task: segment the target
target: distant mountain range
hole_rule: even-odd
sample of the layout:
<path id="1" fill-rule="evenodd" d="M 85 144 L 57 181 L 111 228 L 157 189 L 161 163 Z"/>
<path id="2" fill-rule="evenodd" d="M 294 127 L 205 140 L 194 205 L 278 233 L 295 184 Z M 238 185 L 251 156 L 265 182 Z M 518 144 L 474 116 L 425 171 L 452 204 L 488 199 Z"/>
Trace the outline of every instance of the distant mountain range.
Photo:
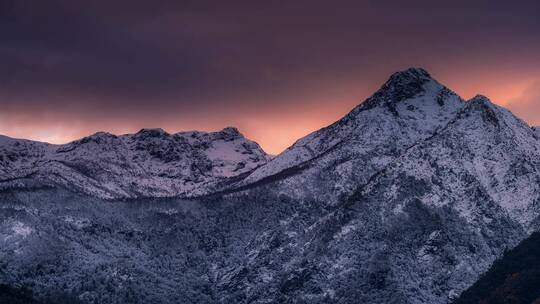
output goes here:
<path id="1" fill-rule="evenodd" d="M 143 129 L 137 133 L 118 136 L 112 134 L 101 132 L 64 145 L 55 145 L 32 141 L 0 137 L 0 180 L 5 188 L 25 185 L 28 181 L 45 185 L 59 185 L 83 193 L 107 199 L 118 198 L 153 197 L 200 196 L 220 189 L 242 175 L 266 163 L 270 158 L 256 143 L 245 138 L 234 128 L 226 128 L 219 132 L 185 132 L 169 134 L 161 129 Z"/>
<path id="2" fill-rule="evenodd" d="M 169 134 L 159 129 L 145 129 L 135 134 L 118 136 L 101 132 L 63 146 L 1 137 L 0 142 L 0 283 L 29 287 L 40 300 L 69 296 L 86 303 L 450 303 L 475 282 L 494 261 L 540 227 L 540 132 L 482 95 L 466 101 L 418 67 L 393 74 L 378 91 L 337 122 L 303 138 L 273 159 L 232 127 L 216 133 L 192 132 Z"/>

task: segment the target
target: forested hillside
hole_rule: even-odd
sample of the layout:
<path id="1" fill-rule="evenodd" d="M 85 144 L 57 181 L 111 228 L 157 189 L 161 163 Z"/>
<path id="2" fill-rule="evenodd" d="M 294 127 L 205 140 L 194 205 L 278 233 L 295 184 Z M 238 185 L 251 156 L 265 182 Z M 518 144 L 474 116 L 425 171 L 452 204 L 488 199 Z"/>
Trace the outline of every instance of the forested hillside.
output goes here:
<path id="1" fill-rule="evenodd" d="M 485 303 L 494 304 L 521 304 L 540 303 L 540 233 L 536 232 L 511 251 L 506 252 L 502 258 L 496 261 L 489 271 L 482 276 L 479 281 L 470 288 L 464 292 L 461 296 L 454 304 L 481 304 Z"/>

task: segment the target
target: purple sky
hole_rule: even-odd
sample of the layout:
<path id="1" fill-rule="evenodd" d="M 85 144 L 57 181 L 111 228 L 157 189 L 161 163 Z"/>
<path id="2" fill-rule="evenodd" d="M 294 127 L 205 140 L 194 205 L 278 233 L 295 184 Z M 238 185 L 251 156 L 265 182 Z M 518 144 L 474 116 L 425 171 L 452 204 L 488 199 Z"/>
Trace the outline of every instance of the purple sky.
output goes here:
<path id="1" fill-rule="evenodd" d="M 412 66 L 424 67 L 436 78 L 466 98 L 481 93 L 506 106 L 532 124 L 540 124 L 540 1 L 449 1 L 446 5 L 439 1 L 148 1 L 0 0 L 0 134 L 56 142 L 63 142 L 101 130 L 117 133 L 133 132 L 143 127 L 161 127 L 170 132 L 195 129 L 216 130 L 231 125 L 238 127 L 245 135 L 259 142 L 268 152 L 277 153 L 302 136 L 339 118 L 377 89 L 392 72 Z"/>

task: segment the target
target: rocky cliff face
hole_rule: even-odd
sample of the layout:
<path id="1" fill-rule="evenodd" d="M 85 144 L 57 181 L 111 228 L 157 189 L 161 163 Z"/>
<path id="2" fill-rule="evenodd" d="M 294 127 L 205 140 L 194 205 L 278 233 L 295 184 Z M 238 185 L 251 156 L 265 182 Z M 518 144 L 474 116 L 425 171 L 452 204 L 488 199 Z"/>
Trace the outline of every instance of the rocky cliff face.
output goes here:
<path id="1" fill-rule="evenodd" d="M 481 95 L 466 102 L 421 69 L 411 69 L 394 74 L 377 92 L 336 123 L 306 136 L 271 161 L 255 144 L 239 136 L 232 128 L 216 133 L 183 133 L 170 135 L 160 130 L 144 130 L 128 137 L 99 134 L 61 147 L 2 138 L 4 189 L 0 194 L 2 225 L 0 229 L 0 281 L 31 286 L 39 295 L 68 294 L 88 303 L 404 303 L 449 303 L 472 284 L 503 252 L 537 229 L 540 222 L 540 145 L 538 131 Z M 134 198 L 120 203 L 114 198 Z M 36 187 L 39 181 L 49 187 Z"/>

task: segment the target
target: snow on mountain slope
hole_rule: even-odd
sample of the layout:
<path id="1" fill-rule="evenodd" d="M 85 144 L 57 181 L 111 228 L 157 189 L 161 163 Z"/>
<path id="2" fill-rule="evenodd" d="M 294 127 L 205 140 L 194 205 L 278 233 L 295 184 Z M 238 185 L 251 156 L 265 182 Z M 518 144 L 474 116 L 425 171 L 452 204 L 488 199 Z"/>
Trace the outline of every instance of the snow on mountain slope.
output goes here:
<path id="1" fill-rule="evenodd" d="M 273 229 L 267 230 L 268 242 L 281 244 L 276 250 L 252 247 L 255 257 L 240 267 L 245 276 L 227 284 L 250 290 L 265 290 L 287 283 L 295 285 L 286 291 L 288 298 L 325 302 L 338 299 L 344 303 L 449 303 L 476 280 L 496 258 L 540 226 L 540 143 L 537 131 L 505 109 L 493 104 L 482 95 L 464 103 L 458 97 L 449 114 L 423 110 L 437 108 L 437 98 L 418 104 L 418 97 L 404 101 L 398 97 L 385 102 L 371 98 L 338 123 L 302 139 L 282 155 L 252 173 L 247 180 L 260 173 L 279 172 L 265 176 L 231 197 L 268 193 L 279 196 L 281 201 L 323 208 L 318 219 L 307 220 L 298 212 L 279 222 L 282 236 Z M 384 132 L 359 132 L 357 137 L 339 137 L 343 134 L 354 134 L 358 127 L 342 128 L 360 113 L 372 125 L 379 123 Z M 427 115 L 408 120 L 403 120 L 412 101 Z M 416 82 L 408 82 L 393 92 L 396 96 L 411 96 L 399 90 L 418 92 Z M 288 268 L 277 273 L 265 273 L 265 269 L 276 259 Z M 285 155 L 292 155 L 292 167 L 273 167 Z M 328 191 L 345 186 L 351 190 L 340 192 Z M 342 170 L 345 163 L 352 163 L 347 171 Z M 300 153 L 309 150 L 323 153 Z M 378 130 L 367 127 L 359 130 Z M 341 130 L 333 135 L 330 130 Z"/>
<path id="2" fill-rule="evenodd" d="M 411 69 L 394 74 L 380 90 L 341 120 L 298 141 L 270 162 L 257 145 L 241 138 L 233 128 L 215 133 L 189 132 L 171 135 L 159 129 L 143 130 L 135 135 L 119 136 L 101 133 L 61 147 L 0 137 L 0 169 L 17 175 L 5 184 L 37 179 L 69 187 L 32 188 L 28 191 L 0 191 L 0 212 L 5 219 L 0 226 L 0 265 L 0 281 L 30 284 L 39 292 L 72 292 L 86 303 L 147 302 L 174 303 L 401 303 L 406 304 L 449 303 L 478 278 L 498 256 L 540 227 L 540 133 L 481 95 L 466 102 L 419 69 Z M 223 194 L 185 200 L 176 198 L 160 200 L 158 205 L 145 196 L 167 196 L 171 193 L 190 196 L 216 192 Z M 95 197 L 143 197 L 129 202 L 103 200 Z"/>
<path id="3" fill-rule="evenodd" d="M 144 129 L 135 134 L 117 136 L 101 132 L 64 145 L 53 145 L 4 137 L 0 142 L 0 165 L 1 179 L 6 187 L 13 186 L 29 177 L 40 182 L 59 184 L 85 193 L 108 198 L 188 196 L 203 195 L 219 189 L 222 183 L 246 173 L 267 162 L 269 157 L 256 143 L 245 138 L 234 128 L 227 128 L 219 132 L 187 132 L 170 134 L 160 129 Z"/>
<path id="4" fill-rule="evenodd" d="M 359 184 L 363 184 L 373 175 L 414 143 L 429 137 L 438 129 L 446 125 L 464 105 L 464 101 L 453 92 L 436 81 L 424 69 L 412 68 L 395 74 L 371 97 L 355 108 L 342 119 L 331 125 L 302 138 L 284 152 L 249 175 L 240 185 L 245 186 L 264 182 L 280 175 L 294 175 L 282 181 L 282 191 L 298 197 L 305 197 L 308 192 L 314 197 L 330 200 L 351 192 Z M 301 170 L 303 174 L 295 174 Z"/>
<path id="5" fill-rule="evenodd" d="M 33 174 L 35 168 L 48 154 L 51 148 L 51 145 L 46 143 L 36 142 L 23 139 L 16 139 L 0 135 L 0 182 L 4 182 Z"/>
<path id="6" fill-rule="evenodd" d="M 452 129 L 463 131 L 453 133 L 456 139 L 460 137 L 462 142 L 467 143 L 470 157 L 460 159 L 465 169 L 476 177 L 490 196 L 515 220 L 519 222 L 529 229 L 540 211 L 538 204 L 540 200 L 540 143 L 534 131 L 524 122 L 505 109 L 495 105 L 488 99 L 482 96 L 478 96 L 470 102 L 469 111 L 463 114 L 465 118 L 460 116 L 455 124 L 451 125 Z"/>
<path id="7" fill-rule="evenodd" d="M 478 202 L 471 198 L 474 191 L 480 191 L 514 220 L 529 228 L 538 215 L 539 210 L 536 205 L 540 198 L 540 143 L 531 128 L 524 122 L 514 116 L 507 110 L 497 106 L 483 96 L 477 96 L 467 103 L 466 107 L 458 114 L 456 118 L 432 137 L 412 147 L 384 170 L 384 176 L 391 176 L 397 180 L 405 176 L 416 180 L 420 183 L 429 183 L 432 187 L 423 197 L 416 197 L 424 203 L 439 206 L 449 205 L 459 210 L 463 217 L 472 221 L 475 215 L 482 214 L 477 210 Z M 396 188 L 388 187 L 386 199 L 392 201 L 396 196 Z M 400 199 L 401 203 L 394 208 L 402 208 L 407 201 Z M 471 185 L 475 185 L 478 189 L 470 190 Z"/>
<path id="8" fill-rule="evenodd" d="M 375 303 L 385 303 L 401 296 L 403 303 L 447 303 L 476 280 L 504 250 L 512 247 L 538 227 L 540 191 L 540 158 L 539 143 L 530 127 L 506 110 L 494 105 L 486 97 L 478 96 L 469 102 L 446 127 L 442 128 L 431 137 L 414 145 L 380 171 L 366 185 L 360 185 L 357 193 L 327 220 L 314 228 L 319 233 L 333 227 L 332 231 L 351 231 L 335 238 L 326 255 L 331 260 L 328 267 L 334 263 L 333 254 L 345 259 L 340 266 L 354 272 L 333 279 L 337 281 L 348 281 L 373 269 L 377 269 L 373 274 L 381 284 L 371 284 L 369 279 L 359 284 L 357 292 Z M 368 262 L 348 257 L 358 255 L 351 250 L 361 251 L 365 257 L 381 257 L 381 261 L 373 260 Z"/>

